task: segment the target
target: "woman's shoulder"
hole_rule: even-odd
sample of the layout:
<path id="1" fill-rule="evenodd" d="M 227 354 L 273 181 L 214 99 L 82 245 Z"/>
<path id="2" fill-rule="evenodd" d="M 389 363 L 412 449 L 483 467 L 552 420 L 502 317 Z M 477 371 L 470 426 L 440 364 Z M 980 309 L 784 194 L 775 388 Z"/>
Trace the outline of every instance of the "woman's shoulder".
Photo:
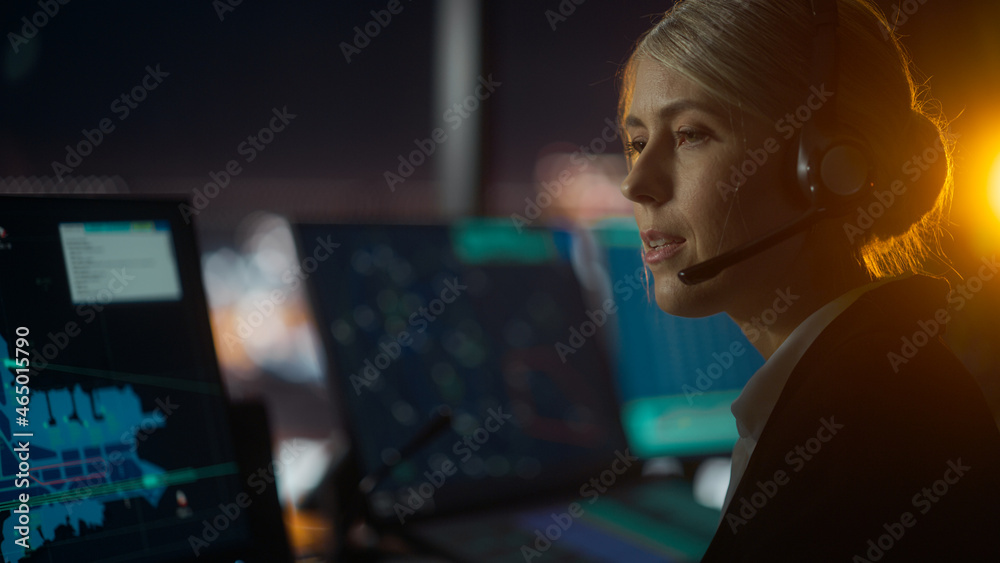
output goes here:
<path id="1" fill-rule="evenodd" d="M 981 560 L 982 554 L 1000 555 L 1000 547 L 978 533 L 977 523 L 1000 507 L 1000 432 L 976 381 L 949 349 L 928 321 L 946 301 L 947 285 L 933 279 L 913 278 L 883 285 L 858 300 L 825 329 L 796 365 L 764 428 L 726 514 L 708 560 L 762 560 L 753 558 L 767 553 L 769 560 L 808 560 L 807 554 L 849 560 L 854 556 L 865 557 L 871 541 L 878 542 L 887 529 L 905 528 L 906 536 L 891 549 L 891 560 L 923 560 L 960 553 L 956 560 Z M 917 350 L 895 367 L 890 357 L 909 341 Z M 913 335 L 925 329 L 927 339 Z M 910 526 L 920 527 L 919 534 L 911 533 Z"/>
<path id="2" fill-rule="evenodd" d="M 943 338 L 954 312 L 949 303 L 950 288 L 945 280 L 923 276 L 912 276 L 883 284 L 865 293 L 828 325 L 807 350 L 795 367 L 787 387 L 820 386 L 835 394 L 841 392 L 856 396 L 863 391 L 868 394 L 914 394 L 923 389 L 933 393 L 949 389 L 954 394 L 980 393 L 973 377 L 948 346 Z"/>
<path id="3" fill-rule="evenodd" d="M 888 472 L 906 467 L 914 474 L 924 471 L 929 475 L 952 459 L 972 460 L 990 472 L 1000 471 L 1000 429 L 978 382 L 941 339 L 948 284 L 931 278 L 916 277 L 880 286 L 851 306 L 821 334 L 793 370 L 764 430 L 777 440 L 776 449 L 796 437 L 796 428 L 834 417 L 846 429 L 838 434 L 838 455 L 831 465 L 856 465 L 846 472 L 864 477 L 871 468 L 881 467 Z"/>

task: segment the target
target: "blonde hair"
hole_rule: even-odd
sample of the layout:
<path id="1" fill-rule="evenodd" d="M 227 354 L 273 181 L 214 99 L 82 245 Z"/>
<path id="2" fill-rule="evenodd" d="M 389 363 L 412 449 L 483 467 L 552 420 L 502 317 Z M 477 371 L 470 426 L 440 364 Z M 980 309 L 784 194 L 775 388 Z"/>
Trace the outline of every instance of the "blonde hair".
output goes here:
<path id="1" fill-rule="evenodd" d="M 858 203 L 865 210 L 883 210 L 868 228 L 849 229 L 858 210 L 845 217 L 844 229 L 856 259 L 874 279 L 927 271 L 926 262 L 933 257 L 941 257 L 940 243 L 953 193 L 952 162 L 953 143 L 946 131 L 947 124 L 927 97 L 927 89 L 915 83 L 910 59 L 883 13 L 868 0 L 838 0 L 839 22 L 837 33 L 838 65 L 837 120 L 867 141 L 876 167 L 875 190 Z M 776 123 L 804 103 L 809 93 L 814 32 L 810 0 L 681 0 L 641 37 L 621 73 L 619 123 L 629 114 L 639 60 L 649 59 L 683 75 L 718 100 L 747 114 Z M 895 182 L 902 181 L 905 190 L 888 206 L 876 199 L 876 192 L 885 200 Z"/>

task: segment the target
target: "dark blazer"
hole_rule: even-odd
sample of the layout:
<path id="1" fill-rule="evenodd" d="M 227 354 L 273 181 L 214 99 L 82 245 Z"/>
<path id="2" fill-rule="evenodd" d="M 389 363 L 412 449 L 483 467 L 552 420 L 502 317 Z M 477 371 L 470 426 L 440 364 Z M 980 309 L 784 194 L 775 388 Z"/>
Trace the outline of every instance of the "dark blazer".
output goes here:
<path id="1" fill-rule="evenodd" d="M 952 313 L 946 306 L 947 282 L 933 278 L 917 276 L 884 284 L 864 294 L 821 333 L 794 368 L 768 420 L 703 562 L 779 562 L 1000 561 L 1000 515 L 1000 434 L 978 384 L 943 342 L 941 321 Z"/>

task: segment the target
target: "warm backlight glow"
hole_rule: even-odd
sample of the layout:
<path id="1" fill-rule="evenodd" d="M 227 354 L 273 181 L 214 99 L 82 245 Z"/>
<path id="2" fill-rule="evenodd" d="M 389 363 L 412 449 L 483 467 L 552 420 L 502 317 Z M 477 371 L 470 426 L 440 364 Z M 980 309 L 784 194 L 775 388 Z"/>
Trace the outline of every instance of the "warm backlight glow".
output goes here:
<path id="1" fill-rule="evenodd" d="M 1000 155 L 998 155 L 992 166 L 989 178 L 989 198 L 992 209 L 998 218 L 1000 218 Z"/>

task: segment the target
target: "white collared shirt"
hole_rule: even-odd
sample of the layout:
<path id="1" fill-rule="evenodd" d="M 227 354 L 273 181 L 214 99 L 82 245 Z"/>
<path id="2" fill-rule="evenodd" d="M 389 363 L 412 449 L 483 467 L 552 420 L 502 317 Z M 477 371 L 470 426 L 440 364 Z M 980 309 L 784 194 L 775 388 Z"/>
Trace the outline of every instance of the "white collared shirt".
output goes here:
<path id="1" fill-rule="evenodd" d="M 730 482 L 722 512 L 724 514 L 741 479 L 765 425 L 794 367 L 819 335 L 831 322 L 865 293 L 892 280 L 884 279 L 853 289 L 817 310 L 796 327 L 758 371 L 749 379 L 742 392 L 732 404 L 731 409 L 735 417 L 739 438 L 734 446 Z"/>

